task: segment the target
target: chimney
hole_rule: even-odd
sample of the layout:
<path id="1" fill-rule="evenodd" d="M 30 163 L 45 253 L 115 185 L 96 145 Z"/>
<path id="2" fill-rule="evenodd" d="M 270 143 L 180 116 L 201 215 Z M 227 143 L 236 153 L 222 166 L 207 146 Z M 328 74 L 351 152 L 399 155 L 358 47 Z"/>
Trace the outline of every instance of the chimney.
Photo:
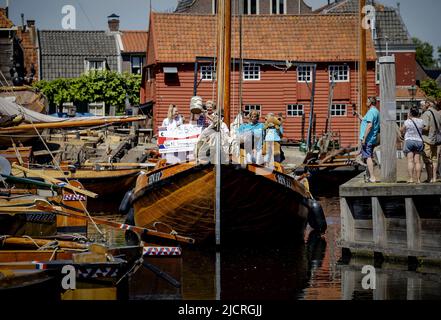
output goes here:
<path id="1" fill-rule="evenodd" d="M 108 17 L 108 22 L 109 30 L 112 32 L 118 32 L 119 30 L 120 21 L 119 18 L 121 17 L 117 16 L 119 15 L 113 14 L 109 16 Z"/>
<path id="2" fill-rule="evenodd" d="M 34 46 L 36 46 L 36 41 L 37 37 L 36 35 L 35 20 L 27 20 L 26 22 L 28 30 L 29 30 L 32 44 Z"/>
<path id="3" fill-rule="evenodd" d="M 22 31 L 24 32 L 26 31 L 26 27 L 24 18 L 24 14 L 22 12 L 21 15 L 21 20 L 22 24 L 21 22 Z"/>
<path id="4" fill-rule="evenodd" d="M 6 0 L 6 5 L 4 11 L 7 19 L 8 17 L 9 19 L 9 0 Z"/>
<path id="5" fill-rule="evenodd" d="M 397 2 L 397 9 L 400 14 L 400 2 Z"/>

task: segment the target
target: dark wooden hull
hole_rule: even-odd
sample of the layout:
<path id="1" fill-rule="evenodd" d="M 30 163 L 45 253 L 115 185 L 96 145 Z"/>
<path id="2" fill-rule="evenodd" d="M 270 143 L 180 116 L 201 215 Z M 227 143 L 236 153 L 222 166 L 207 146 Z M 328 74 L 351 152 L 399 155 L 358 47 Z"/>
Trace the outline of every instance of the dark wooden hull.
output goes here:
<path id="1" fill-rule="evenodd" d="M 221 165 L 221 187 L 220 196 L 221 218 L 221 243 L 244 243 L 282 241 L 294 241 L 302 238 L 306 225 L 308 210 L 303 203 L 309 194 L 291 177 L 277 172 L 265 172 L 265 175 L 255 173 L 263 168 L 255 165 L 244 168 L 233 165 Z M 214 243 L 215 237 L 215 179 L 216 173 L 213 165 L 198 166 L 189 164 L 179 164 L 151 172 L 138 178 L 132 203 L 134 208 L 136 225 L 149 228 L 160 227 L 162 231 L 169 231 L 173 230 L 181 234 L 192 237 L 199 243 Z"/>
<path id="2" fill-rule="evenodd" d="M 0 270 L 0 299 L 10 301 L 36 301 L 55 301 L 60 300 L 61 289 L 60 280 L 47 270 L 13 270 L 6 272 Z"/>
<path id="3" fill-rule="evenodd" d="M 128 190 L 134 187 L 138 175 L 141 169 L 125 169 L 107 170 L 99 171 L 83 169 L 79 169 L 74 173 L 67 171 L 60 172 L 59 170 L 44 170 L 43 173 L 48 176 L 61 180 L 67 179 L 72 180 L 76 180 L 80 182 L 86 190 L 99 194 L 99 200 L 106 198 L 111 198 L 116 201 L 121 199 Z"/>

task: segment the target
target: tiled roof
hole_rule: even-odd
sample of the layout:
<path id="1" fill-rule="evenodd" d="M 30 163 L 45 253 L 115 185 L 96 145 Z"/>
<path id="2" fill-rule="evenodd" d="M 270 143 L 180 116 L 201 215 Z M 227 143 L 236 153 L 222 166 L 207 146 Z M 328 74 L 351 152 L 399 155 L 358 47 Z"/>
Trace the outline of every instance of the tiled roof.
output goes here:
<path id="1" fill-rule="evenodd" d="M 358 6 L 359 0 L 340 0 L 330 4 L 331 5 L 326 5 L 316 10 L 317 13 L 327 14 L 330 13 L 353 13 L 358 12 Z M 365 4 L 372 4 L 372 0 L 367 0 Z"/>
<path id="2" fill-rule="evenodd" d="M 146 53 L 147 49 L 147 42 L 148 32 L 146 31 L 122 31 L 122 41 L 124 50 L 122 51 L 125 53 Z"/>
<path id="3" fill-rule="evenodd" d="M 54 55 L 75 55 L 98 56 L 118 55 L 115 36 L 105 31 L 83 31 L 51 30 L 49 31 L 43 30 L 39 32 L 41 51 L 43 55 L 47 54 Z"/>
<path id="4" fill-rule="evenodd" d="M 441 69 L 436 68 L 434 69 L 428 68 L 424 68 L 425 71 L 428 77 L 435 80 L 440 77 L 441 77 Z"/>
<path id="5" fill-rule="evenodd" d="M 96 58 L 105 60 L 110 70 L 118 71 L 118 60 L 119 56 L 115 37 L 113 34 L 103 31 L 61 31 L 38 31 L 39 37 L 41 72 L 42 79 L 49 80 L 60 78 L 74 78 L 79 76 L 85 72 L 85 60 L 89 58 Z"/>
<path id="6" fill-rule="evenodd" d="M 0 8 L 0 28 L 8 29 L 13 27 L 14 25 L 8 18 L 6 14 L 6 9 L 4 8 Z"/>
<path id="7" fill-rule="evenodd" d="M 405 86 L 397 86 L 396 89 L 396 98 L 399 99 L 411 99 L 412 97 L 411 93 L 409 91 L 409 87 Z M 424 92 L 419 88 L 418 87 L 414 98 L 417 99 L 425 99 L 426 96 Z"/>
<path id="8" fill-rule="evenodd" d="M 196 0 L 179 0 L 179 1 L 176 8 L 175 13 L 184 12 L 193 5 Z"/>
<path id="9" fill-rule="evenodd" d="M 285 60 L 306 62 L 351 61 L 358 60 L 357 41 L 357 17 L 353 15 L 261 15 L 243 17 L 243 59 L 272 60 Z M 194 62 L 196 56 L 214 56 L 216 39 L 216 17 L 209 15 L 199 15 L 171 14 L 153 13 L 151 22 L 150 31 L 154 39 L 155 59 L 160 62 Z M 233 19 L 233 36 L 234 41 L 232 45 L 233 57 L 239 58 L 239 48 L 238 19 Z M 376 60 L 376 54 L 372 42 L 369 37 L 368 42 L 368 59 L 372 61 Z"/>
<path id="10" fill-rule="evenodd" d="M 366 3 L 375 5 L 376 13 L 375 25 L 377 34 L 375 42 L 377 46 L 385 46 L 386 42 L 390 45 L 413 45 L 412 41 L 405 24 L 398 10 L 394 8 L 385 6 L 371 0 L 367 0 Z M 317 10 L 316 13 L 324 14 L 347 13 L 358 13 L 359 7 L 359 0 L 342 0 L 325 6 Z"/>

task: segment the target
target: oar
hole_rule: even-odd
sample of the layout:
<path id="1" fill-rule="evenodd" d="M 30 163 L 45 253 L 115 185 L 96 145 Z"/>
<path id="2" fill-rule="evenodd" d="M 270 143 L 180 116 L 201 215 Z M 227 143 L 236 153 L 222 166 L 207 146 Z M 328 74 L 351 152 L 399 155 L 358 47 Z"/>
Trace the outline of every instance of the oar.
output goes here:
<path id="1" fill-rule="evenodd" d="M 178 288 L 180 288 L 182 284 L 167 273 L 161 270 L 157 267 L 145 261 L 143 261 L 142 266 L 153 272 L 155 274 L 175 287 Z"/>
<path id="2" fill-rule="evenodd" d="M 97 198 L 98 194 L 82 189 L 73 186 L 63 181 L 56 179 L 44 174 L 37 170 L 31 170 L 13 163 L 12 167 L 22 171 L 30 175 L 33 175 L 44 179 L 48 181 L 53 184 L 56 184 L 63 188 L 71 190 L 77 193 L 85 195 L 92 198 Z"/>
<path id="3" fill-rule="evenodd" d="M 7 180 L 8 182 L 12 182 L 19 183 L 41 187 L 53 189 L 59 189 L 63 187 L 54 184 L 50 184 L 35 180 L 31 179 L 18 177 L 7 175 L 2 174 L 1 176 Z"/>
<path id="4" fill-rule="evenodd" d="M 47 202 L 42 200 L 35 200 L 35 207 L 41 210 L 41 211 L 50 212 L 61 215 L 69 216 L 75 218 L 94 221 L 95 223 L 105 225 L 112 227 L 116 229 L 129 230 L 141 235 L 145 234 L 156 237 L 174 240 L 186 243 L 194 244 L 195 240 L 189 237 L 181 236 L 176 234 L 170 234 L 149 229 L 145 228 L 128 225 L 97 218 L 93 218 L 74 213 L 64 211 L 60 206 L 54 206 Z"/>
<path id="5" fill-rule="evenodd" d="M 77 249 L 83 250 L 88 249 L 88 245 L 86 244 L 78 243 L 70 241 L 47 240 L 45 239 L 36 239 L 17 237 L 7 237 L 3 240 L 3 244 L 15 245 L 28 246 L 35 246 L 40 247 L 56 241 L 58 245 L 60 248 Z"/>

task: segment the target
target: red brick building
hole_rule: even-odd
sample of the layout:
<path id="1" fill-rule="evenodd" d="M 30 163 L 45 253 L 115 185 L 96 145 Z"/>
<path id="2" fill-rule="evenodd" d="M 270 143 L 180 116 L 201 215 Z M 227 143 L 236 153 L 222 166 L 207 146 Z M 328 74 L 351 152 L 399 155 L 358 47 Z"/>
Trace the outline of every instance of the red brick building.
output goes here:
<path id="1" fill-rule="evenodd" d="M 331 87 L 330 74 L 338 74 L 333 95 L 331 114 L 333 131 L 341 133 L 342 143 L 353 143 L 357 142 L 359 123 L 352 113 L 352 104 L 359 104 L 359 84 L 357 66 L 358 55 L 357 44 L 357 16 L 344 14 L 342 15 L 266 15 L 244 16 L 242 21 L 243 39 L 242 43 L 244 64 L 243 73 L 239 75 L 239 37 L 238 18 L 233 18 L 232 47 L 233 53 L 231 102 L 232 118 L 241 110 L 259 109 L 263 116 L 270 112 L 283 113 L 286 117 L 285 128 L 285 139 L 299 140 L 306 135 L 311 103 L 312 69 L 309 64 L 313 63 L 317 66 L 314 108 L 317 136 L 323 132 L 328 118 L 328 106 Z M 153 102 L 154 129 L 156 130 L 166 116 L 168 105 L 172 103 L 177 104 L 183 114 L 189 119 L 189 104 L 194 92 L 195 64 L 197 57 L 214 57 L 216 52 L 216 17 L 212 15 L 165 14 L 153 13 L 150 18 L 146 68 L 144 68 L 141 95 L 141 103 Z M 197 95 L 202 96 L 204 100 L 215 99 L 216 87 L 213 63 L 201 61 L 197 65 Z M 368 95 L 376 95 L 375 68 L 376 55 L 373 42 L 368 38 Z M 239 76 L 243 78 L 242 99 L 242 106 L 239 97 Z M 306 120 L 302 134 L 302 117 L 304 113 Z"/>

